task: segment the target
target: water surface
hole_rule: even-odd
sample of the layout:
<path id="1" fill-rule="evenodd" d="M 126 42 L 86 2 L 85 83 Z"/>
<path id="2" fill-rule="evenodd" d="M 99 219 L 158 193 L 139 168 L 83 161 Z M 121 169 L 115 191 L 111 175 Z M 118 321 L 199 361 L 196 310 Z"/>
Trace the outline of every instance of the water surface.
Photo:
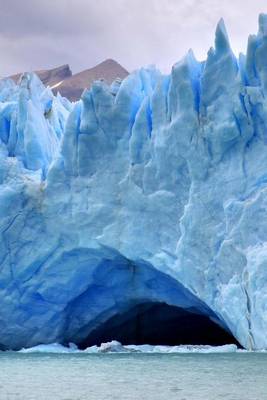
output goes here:
<path id="1" fill-rule="evenodd" d="M 267 399 L 267 353 L 190 354 L 62 354 L 27 354 L 11 352 L 1 352 L 0 357 L 0 400 L 7 400 L 143 400 L 263 400 Z"/>

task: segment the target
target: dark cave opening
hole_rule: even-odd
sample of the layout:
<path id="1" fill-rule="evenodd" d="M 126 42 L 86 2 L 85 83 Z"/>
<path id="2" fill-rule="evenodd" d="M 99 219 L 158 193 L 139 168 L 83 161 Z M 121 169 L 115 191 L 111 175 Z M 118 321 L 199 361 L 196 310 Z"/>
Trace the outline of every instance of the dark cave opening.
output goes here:
<path id="1" fill-rule="evenodd" d="M 168 305 L 164 303 L 146 302 L 131 307 L 127 310 L 112 317 L 103 323 L 97 328 L 91 332 L 83 342 L 78 344 L 81 349 L 113 340 L 116 340 L 125 345 L 130 344 L 134 344 L 138 345 L 142 344 L 161 345 L 180 345 L 184 344 L 201 345 L 214 345 L 235 344 L 239 347 L 241 346 L 232 335 L 210 319 L 208 316 L 188 311 L 182 308 Z"/>

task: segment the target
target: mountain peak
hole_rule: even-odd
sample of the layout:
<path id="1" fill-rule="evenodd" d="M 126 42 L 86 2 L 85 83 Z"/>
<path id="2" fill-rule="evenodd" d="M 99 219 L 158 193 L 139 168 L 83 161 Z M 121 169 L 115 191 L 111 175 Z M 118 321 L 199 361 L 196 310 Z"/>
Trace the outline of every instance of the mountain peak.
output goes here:
<path id="1" fill-rule="evenodd" d="M 76 101 L 80 98 L 82 93 L 84 89 L 90 87 L 94 81 L 98 80 L 103 79 L 110 85 L 116 78 L 125 79 L 129 74 L 129 72 L 113 59 L 107 59 L 93 67 L 80 72 L 73 75 L 64 80 L 58 86 L 54 88 L 54 92 L 60 91 L 61 95 L 67 98 L 72 101 Z"/>

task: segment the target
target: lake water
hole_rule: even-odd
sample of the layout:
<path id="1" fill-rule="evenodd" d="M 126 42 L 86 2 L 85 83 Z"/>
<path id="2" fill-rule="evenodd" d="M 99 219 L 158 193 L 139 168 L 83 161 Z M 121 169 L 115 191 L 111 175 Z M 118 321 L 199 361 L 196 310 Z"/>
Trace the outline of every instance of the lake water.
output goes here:
<path id="1" fill-rule="evenodd" d="M 0 357 L 0 400 L 7 400 L 143 400 L 267 400 L 267 353 L 190 354 L 83 354 L 44 354 L 38 353 L 28 354 L 8 352 L 1 352 Z"/>

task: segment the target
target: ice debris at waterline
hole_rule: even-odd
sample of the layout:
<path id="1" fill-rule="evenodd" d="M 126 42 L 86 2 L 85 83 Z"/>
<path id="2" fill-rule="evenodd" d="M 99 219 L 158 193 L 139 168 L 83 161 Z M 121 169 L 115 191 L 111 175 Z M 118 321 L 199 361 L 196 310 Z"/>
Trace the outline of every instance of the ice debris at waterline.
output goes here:
<path id="1" fill-rule="evenodd" d="M 117 80 L 110 87 L 103 82 L 95 82 L 91 89 L 84 92 L 80 101 L 72 103 L 46 89 L 35 75 L 25 73 L 18 86 L 9 80 L 0 81 L 0 230 L 0 343 L 2 349 L 19 349 L 45 343 L 75 343 L 85 348 L 90 341 L 97 343 L 94 333 L 114 317 L 122 315 L 120 325 L 138 304 L 167 304 L 195 315 L 205 316 L 233 336 L 246 349 L 267 349 L 267 75 L 267 15 L 260 15 L 258 35 L 249 37 L 247 54 L 236 58 L 231 49 L 223 21 L 218 22 L 214 47 L 209 50 L 206 62 L 198 62 L 191 51 L 174 66 L 169 77 L 152 68 L 136 71 L 122 81 Z M 122 343 L 127 343 L 127 332 Z M 183 329 L 184 317 L 180 324 Z"/>
<path id="2" fill-rule="evenodd" d="M 38 345 L 31 348 L 22 349 L 18 352 L 23 353 L 54 353 L 58 354 L 69 353 L 73 354 L 80 353 L 78 354 L 95 353 L 230 353 L 244 350 L 238 350 L 236 345 L 232 344 L 219 346 L 199 345 L 162 346 L 158 345 L 154 346 L 150 345 L 123 345 L 117 341 L 110 341 L 112 342 L 103 343 L 99 346 L 93 346 L 89 347 L 84 350 L 79 350 L 76 344 L 70 343 L 68 347 L 55 343 L 44 345 Z"/>

